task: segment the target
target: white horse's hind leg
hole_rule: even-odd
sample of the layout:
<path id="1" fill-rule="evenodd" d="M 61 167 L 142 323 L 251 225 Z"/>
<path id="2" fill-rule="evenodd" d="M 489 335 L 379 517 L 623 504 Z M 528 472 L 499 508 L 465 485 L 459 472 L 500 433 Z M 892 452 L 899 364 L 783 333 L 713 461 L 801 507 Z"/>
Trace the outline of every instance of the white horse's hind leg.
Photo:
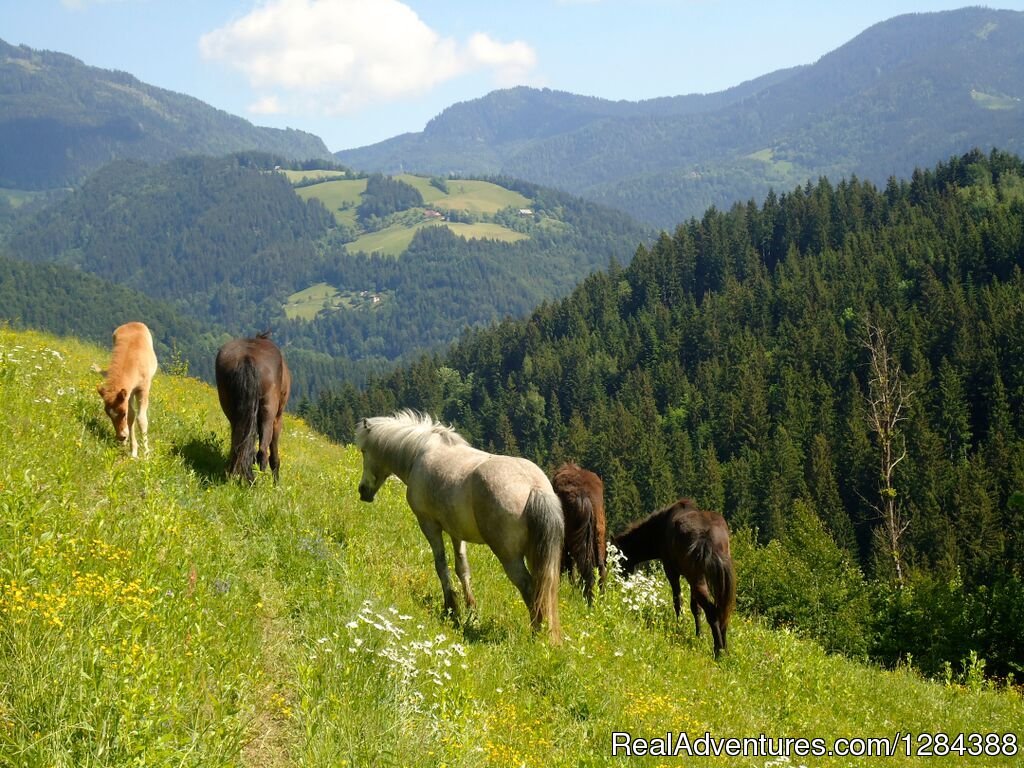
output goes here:
<path id="1" fill-rule="evenodd" d="M 532 579 L 531 575 L 527 569 L 523 557 L 518 558 L 502 559 L 501 563 L 508 577 L 518 589 L 528 609 L 531 609 L 532 593 Z"/>
<path id="2" fill-rule="evenodd" d="M 455 561 L 455 569 L 463 588 L 464 595 L 468 609 L 472 611 L 476 609 L 476 602 L 471 590 L 470 581 L 470 573 L 467 556 L 466 542 L 452 537 L 453 548 Z"/>
<path id="3" fill-rule="evenodd" d="M 457 620 L 459 615 L 459 611 L 453 588 L 447 563 L 444 542 L 442 536 L 442 528 L 436 521 L 426 520 L 417 516 L 420 527 L 428 541 L 434 557 L 435 568 L 442 587 L 444 598 L 444 611 Z"/>

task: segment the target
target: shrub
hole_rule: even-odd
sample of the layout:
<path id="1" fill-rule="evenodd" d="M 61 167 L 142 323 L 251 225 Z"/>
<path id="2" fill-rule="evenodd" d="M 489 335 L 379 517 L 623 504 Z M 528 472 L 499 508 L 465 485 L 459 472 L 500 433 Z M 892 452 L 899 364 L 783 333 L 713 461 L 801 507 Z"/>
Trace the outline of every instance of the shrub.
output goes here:
<path id="1" fill-rule="evenodd" d="M 762 547 L 755 544 L 755 533 L 749 529 L 741 529 L 734 534 L 732 541 L 733 558 L 737 569 L 739 611 L 761 615 L 774 626 L 788 626 L 820 642 L 826 650 L 864 657 L 870 646 L 871 610 L 868 590 L 861 571 L 835 543 L 806 502 L 796 501 L 784 536 Z"/>

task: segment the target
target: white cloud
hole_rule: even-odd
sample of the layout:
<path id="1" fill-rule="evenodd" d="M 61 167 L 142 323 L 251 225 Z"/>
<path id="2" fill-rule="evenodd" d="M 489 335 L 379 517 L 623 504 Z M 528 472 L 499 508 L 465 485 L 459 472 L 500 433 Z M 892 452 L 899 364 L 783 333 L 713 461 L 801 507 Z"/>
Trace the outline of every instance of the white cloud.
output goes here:
<path id="1" fill-rule="evenodd" d="M 352 112 L 368 104 L 392 101 L 430 89 L 450 79 L 476 71 L 490 71 L 502 86 L 522 82 L 537 63 L 531 46 L 518 40 L 505 44 L 479 31 L 464 44 L 442 36 L 425 24 L 411 8 L 398 0 L 269 0 L 250 13 L 201 37 L 199 44 L 201 54 L 207 59 L 222 61 L 245 74 L 253 87 L 262 93 L 273 92 L 307 108 L 316 103 L 318 111 L 330 114 Z M 281 109 L 281 102 L 265 95 L 255 105 Z"/>
<path id="2" fill-rule="evenodd" d="M 255 102 L 249 105 L 247 109 L 251 114 L 268 115 L 280 114 L 285 111 L 281 105 L 277 96 L 273 95 L 269 95 L 260 98 Z"/>

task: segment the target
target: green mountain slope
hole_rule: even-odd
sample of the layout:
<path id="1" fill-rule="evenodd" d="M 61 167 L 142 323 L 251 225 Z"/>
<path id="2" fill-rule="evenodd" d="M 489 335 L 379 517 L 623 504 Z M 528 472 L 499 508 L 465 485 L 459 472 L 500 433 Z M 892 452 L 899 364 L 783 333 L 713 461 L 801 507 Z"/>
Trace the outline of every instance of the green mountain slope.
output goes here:
<path id="1" fill-rule="evenodd" d="M 0 187 L 39 189 L 75 185 L 91 172 L 115 159 L 138 159 L 156 163 L 183 154 L 223 154 L 245 150 L 260 150 L 299 160 L 330 157 L 320 138 L 300 131 L 260 127 L 184 95 L 147 85 L 126 73 L 91 67 L 65 54 L 10 45 L 0 40 Z"/>
<path id="2" fill-rule="evenodd" d="M 546 89 L 518 87 L 493 92 L 479 99 L 455 104 L 431 120 L 421 133 L 407 133 L 369 146 L 336 152 L 336 158 L 355 167 L 398 173 L 406 168 L 420 172 L 446 174 L 452 173 L 497 174 L 520 151 L 538 142 L 611 120 L 640 117 L 677 116 L 710 112 L 738 102 L 793 75 L 798 67 L 772 73 L 718 93 L 656 98 L 639 102 L 613 101 Z"/>
<path id="3" fill-rule="evenodd" d="M 461 629 L 441 620 L 439 591 L 427 548 L 397 483 L 387 484 L 372 507 L 358 503 L 359 452 L 329 443 L 295 419 L 285 419 L 280 487 L 264 475 L 251 489 L 222 480 L 229 431 L 209 386 L 159 373 L 150 412 L 150 458 L 133 461 L 115 444 L 95 393 L 90 364 L 104 362 L 107 351 L 70 340 L 0 329 L 0 423 L 7 438 L 0 446 L 0 764 L 24 766 L 280 766 L 398 765 L 413 766 L 601 765 L 609 763 L 614 730 L 660 739 L 669 731 L 696 737 L 875 737 L 906 733 L 996 733 L 993 750 L 1018 745 L 1024 708 L 1017 693 L 925 682 L 905 669 L 891 674 L 822 653 L 816 646 L 739 617 L 731 633 L 732 652 L 720 663 L 712 661 L 709 643 L 691 639 L 689 623 L 672 619 L 666 583 L 657 578 L 655 596 L 639 597 L 616 581 L 591 611 L 576 590 L 563 583 L 560 598 L 565 644 L 557 649 L 529 635 L 525 610 L 494 557 L 481 546 L 470 551 L 480 609 L 477 621 Z M 960 765 L 964 759 L 897 757 L 886 759 L 820 758 L 815 766 Z M 749 767 L 752 758 L 726 757 L 686 763 Z M 980 758 L 985 766 L 1017 765 L 1017 756 Z M 656 766 L 665 758 L 620 758 L 615 763 Z"/>
<path id="4" fill-rule="evenodd" d="M 729 92 L 705 97 L 700 109 L 674 111 L 659 108 L 669 100 L 626 105 L 588 100 L 574 95 L 515 89 L 447 109 L 422 131 L 374 146 L 335 153 L 341 162 L 370 170 L 404 169 L 427 173 L 498 172 L 571 191 L 667 229 L 712 205 L 725 209 L 736 200 L 761 199 L 770 188 L 787 189 L 826 174 L 832 178 L 854 174 L 879 184 L 975 146 L 1020 151 L 1024 129 L 1024 81 L 1019 63 L 1024 50 L 1024 13 L 970 7 L 959 11 L 901 16 L 874 26 L 815 63 L 753 81 L 737 99 L 725 98 Z"/>
<path id="5" fill-rule="evenodd" d="M 390 181 L 420 193 L 424 204 L 398 210 L 384 209 L 355 221 L 365 201 L 366 178 L 329 179 L 311 184 L 273 171 L 274 157 L 254 152 L 221 158 L 189 157 L 154 166 L 121 160 L 101 169 L 62 201 L 16 221 L 0 250 L 11 258 L 85 271 L 173 305 L 180 313 L 238 336 L 271 327 L 292 358 L 305 353 L 311 363 L 298 371 L 297 393 L 308 394 L 343 376 L 359 379 L 360 371 L 452 342 L 467 327 L 527 313 L 543 300 L 568 293 L 586 274 L 631 251 L 650 234 L 626 215 L 556 192 L 507 179 L 449 180 L 444 193 L 423 176 Z M 313 286 L 326 285 L 328 306 L 294 308 Z M 328 356 L 358 363 L 332 364 Z M 526 201 L 531 207 L 529 216 L 519 212 Z"/>
<path id="6" fill-rule="evenodd" d="M 778 546 L 779 570 L 758 581 L 764 591 L 752 602 L 781 622 L 797 624 L 832 646 L 894 662 L 909 653 L 922 668 L 937 674 L 976 653 L 999 675 L 1024 671 L 1024 640 L 1019 632 L 1024 596 L 1024 313 L 1024 165 L 1015 155 L 974 152 L 880 189 L 860 180 L 818 184 L 692 220 L 638 252 L 629 266 L 594 274 L 566 299 L 541 307 L 529 318 L 468 334 L 442 359 L 420 361 L 376 382 L 367 392 L 339 387 L 306 412 L 312 423 L 339 439 L 350 439 L 355 418 L 371 408 L 415 407 L 439 413 L 497 451 L 523 451 L 550 467 L 571 457 L 606 478 L 610 526 L 614 527 L 684 494 L 723 512 L 733 526 L 756 529 L 758 542 Z M 907 394 L 895 432 L 874 427 L 867 413 L 880 396 L 870 374 L 866 321 L 889 332 L 891 361 Z M 847 558 L 865 572 L 834 586 L 843 599 L 802 599 L 801 587 L 776 583 L 787 561 L 817 569 L 816 546 L 804 553 L 806 541 L 821 542 L 830 562 Z M 891 491 L 879 485 L 886 436 L 900 460 Z M 861 612 L 854 633 L 837 630 L 829 603 Z M 820 531 L 796 520 L 799 509 L 809 510 Z M 882 513 L 891 498 L 900 514 L 887 525 Z M 912 587 L 894 587 L 898 561 Z"/>
<path id="7" fill-rule="evenodd" d="M 152 299 L 141 293 L 87 274 L 49 264 L 36 264 L 13 260 L 0 255 L 0 321 L 18 329 L 38 329 L 61 335 L 73 334 L 80 339 L 100 344 L 109 344 L 113 330 L 128 319 L 144 318 L 153 333 L 157 357 L 164 366 L 187 361 L 190 373 L 212 381 L 214 356 L 220 344 L 227 340 L 228 334 L 212 325 L 185 316 L 170 303 Z"/>

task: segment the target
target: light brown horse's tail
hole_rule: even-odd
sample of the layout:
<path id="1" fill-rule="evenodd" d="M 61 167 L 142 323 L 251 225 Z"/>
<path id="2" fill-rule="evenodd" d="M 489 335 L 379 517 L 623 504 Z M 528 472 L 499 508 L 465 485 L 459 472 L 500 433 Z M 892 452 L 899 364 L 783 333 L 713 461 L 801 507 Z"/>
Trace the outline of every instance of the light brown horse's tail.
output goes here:
<path id="1" fill-rule="evenodd" d="M 255 461 L 259 408 L 262 395 L 260 374 L 255 363 L 247 354 L 242 360 L 232 376 L 232 387 L 236 400 L 237 412 L 243 421 L 238 425 L 236 438 L 236 426 L 232 424 L 233 439 L 232 452 L 228 473 L 235 476 L 243 476 L 250 482 L 254 481 L 253 465 Z"/>
<path id="2" fill-rule="evenodd" d="M 561 642 L 561 634 L 558 607 L 558 593 L 562 555 L 565 536 L 565 525 L 560 501 L 554 493 L 547 493 L 534 489 L 529 495 L 524 512 L 527 524 L 529 540 L 527 555 L 527 563 L 532 577 L 531 622 L 535 630 L 546 623 L 553 643 Z"/>
<path id="3" fill-rule="evenodd" d="M 723 629 L 727 627 L 732 613 L 735 607 L 736 589 L 736 580 L 731 555 L 726 551 L 718 551 L 709 533 L 705 533 L 694 542 L 691 548 L 691 554 L 701 563 L 707 585 L 717 610 L 720 624 Z"/>

